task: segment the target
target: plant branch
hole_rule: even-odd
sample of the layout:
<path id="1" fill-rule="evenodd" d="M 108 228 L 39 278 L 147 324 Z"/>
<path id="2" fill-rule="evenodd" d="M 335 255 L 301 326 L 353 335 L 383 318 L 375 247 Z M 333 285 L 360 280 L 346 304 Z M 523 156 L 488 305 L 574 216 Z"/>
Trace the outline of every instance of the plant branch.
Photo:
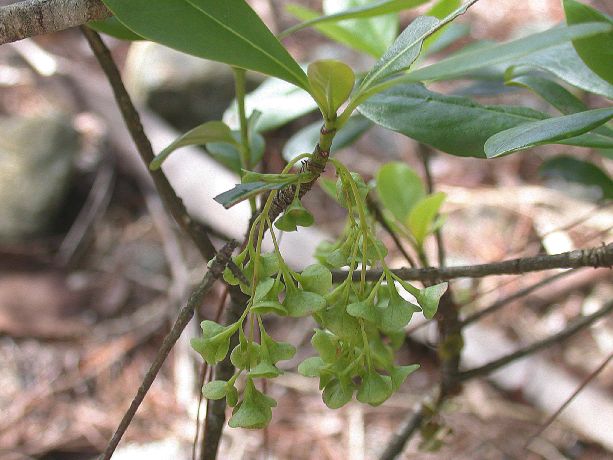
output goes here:
<path id="1" fill-rule="evenodd" d="M 110 17 L 111 13 L 100 0 L 27 0 L 0 7 L 0 45 L 38 35 L 51 33 L 81 25 L 93 20 L 102 20 Z"/>
<path id="2" fill-rule="evenodd" d="M 390 440 L 382 454 L 380 455 L 379 460 L 393 460 L 403 451 L 407 442 L 420 427 L 425 418 L 425 409 L 422 403 L 416 411 L 407 418 L 398 432 L 394 434 L 392 439 Z"/>
<path id="3" fill-rule="evenodd" d="M 139 115 L 126 90 L 117 67 L 108 49 L 98 33 L 87 27 L 81 27 L 81 31 L 87 40 L 94 54 L 108 79 L 126 125 L 144 164 L 148 165 L 154 159 L 155 155 L 150 142 L 144 131 Z M 154 171 L 149 171 L 156 187 L 167 209 L 181 228 L 187 233 L 197 246 L 204 259 L 209 260 L 215 256 L 216 251 L 205 230 L 201 225 L 190 217 L 182 201 L 177 195 L 162 170 L 158 169 Z"/>
<path id="4" fill-rule="evenodd" d="M 134 398 L 102 455 L 100 460 L 109 460 L 111 457 L 153 382 L 170 351 L 193 316 L 196 308 L 200 306 L 205 296 L 212 287 L 214 283 L 221 275 L 231 257 L 232 252 L 238 244 L 233 241 L 224 246 L 215 259 L 200 284 L 193 290 L 187 303 L 181 310 L 171 330 L 164 339 L 162 345 L 158 351 L 154 360 L 146 374 Z"/>
<path id="5" fill-rule="evenodd" d="M 582 318 L 576 321 L 565 329 L 542 340 L 535 342 L 520 349 L 484 365 L 479 367 L 462 372 L 458 376 L 459 381 L 465 381 L 479 376 L 488 374 L 508 364 L 554 344 L 565 340 L 590 325 L 598 319 L 607 315 L 613 310 L 613 301 L 609 301 L 605 306 L 591 315 Z"/>
<path id="6" fill-rule="evenodd" d="M 477 278 L 495 275 L 518 274 L 552 269 L 588 267 L 598 268 L 603 267 L 611 268 L 613 264 L 613 243 L 601 246 L 576 250 L 554 255 L 542 255 L 531 257 L 513 259 L 496 263 L 435 268 L 431 267 L 421 269 L 411 268 L 392 269 L 396 275 L 405 280 L 411 280 L 427 282 L 436 282 L 465 277 L 470 278 Z M 366 277 L 367 281 L 377 281 L 382 274 L 382 270 L 366 270 Z M 334 270 L 333 275 L 334 282 L 339 282 L 347 278 L 348 270 Z M 362 272 L 356 269 L 353 273 L 353 280 L 359 280 Z"/>

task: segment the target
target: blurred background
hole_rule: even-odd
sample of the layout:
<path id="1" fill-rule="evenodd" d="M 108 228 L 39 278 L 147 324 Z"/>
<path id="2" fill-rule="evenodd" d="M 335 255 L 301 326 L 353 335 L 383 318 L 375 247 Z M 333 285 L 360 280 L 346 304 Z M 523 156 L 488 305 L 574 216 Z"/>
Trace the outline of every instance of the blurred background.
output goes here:
<path id="1" fill-rule="evenodd" d="M 121 418 L 191 286 L 200 279 L 205 269 L 195 248 L 167 216 L 126 131 L 108 85 L 79 30 L 70 30 L 0 46 L 0 459 L 89 459 L 101 451 Z M 613 320 L 609 316 L 566 341 L 485 378 L 470 381 L 441 415 L 441 442 L 431 453 L 420 449 L 419 436 L 412 440 L 403 458 L 428 459 L 600 459 L 613 458 L 613 365 L 604 370 L 555 423 L 524 450 L 524 445 L 540 425 L 613 350 Z M 589 160 L 605 171 L 613 172 L 613 162 L 597 152 L 554 144 L 491 161 L 429 152 L 435 189 L 446 192 L 444 238 L 449 265 L 483 263 L 546 252 L 551 254 L 612 242 L 613 208 L 601 199 L 603 190 L 540 175 L 542 162 L 562 153 Z M 354 402 L 334 412 L 323 405 L 316 381 L 296 373 L 297 363 L 314 353 L 308 341 L 314 322 L 304 318 L 296 321 L 272 321 L 267 328 L 277 338 L 299 346 L 295 359 L 283 363 L 286 372 L 267 387 L 279 402 L 267 431 L 225 430 L 219 459 L 374 459 L 401 421 L 436 383 L 438 372 L 433 329 L 424 327 L 409 333 L 401 360 L 422 365 L 394 396 L 377 409 Z M 227 66 L 194 58 L 148 42 L 128 43 L 104 36 L 138 107 L 156 152 L 189 129 L 205 121 L 220 119 L 233 99 L 233 74 Z M 574 318 L 592 313 L 613 297 L 612 274 L 608 269 L 584 269 L 547 284 L 466 330 L 465 361 L 474 365 L 564 329 Z M 195 429 L 202 360 L 189 348 L 189 338 L 199 333 L 196 322 L 187 329 L 153 385 L 114 458 L 121 459 L 190 458 Z M 189 148 L 175 153 L 164 169 L 192 214 L 210 229 L 219 248 L 227 238 L 243 238 L 249 209 L 239 206 L 228 212 L 210 199 L 238 181 L 235 175 L 198 148 Z M 453 51 L 475 39 L 504 41 L 551 27 L 565 19 L 559 0 L 482 0 L 458 21 L 471 29 L 449 50 Z M 339 158 L 368 181 L 385 162 L 404 161 L 422 175 L 424 147 L 401 135 L 374 127 L 354 144 L 338 152 Z M 305 206 L 315 215 L 317 226 L 282 238 L 289 263 L 298 268 L 309 264 L 316 243 L 343 230 L 344 210 L 317 187 L 304 198 Z M 457 300 L 470 313 L 557 273 L 552 271 L 521 276 L 502 276 L 453 282 Z M 283 41 L 300 63 L 323 58 L 339 59 L 364 70 L 374 61 L 328 40 L 313 30 L 305 30 Z M 545 104 L 525 90 L 505 88 L 496 80 L 476 88 L 457 82 L 433 85 L 437 91 L 469 94 L 483 103 L 510 103 L 547 111 Z M 282 147 L 292 135 L 319 118 L 307 109 L 305 115 L 267 131 L 262 170 L 278 173 L 283 166 Z M 275 33 L 296 22 L 285 10 L 286 0 L 254 0 L 250 3 Z M 201 318 L 215 318 L 223 288 L 219 282 L 201 307 Z M 389 237 L 382 232 L 393 268 L 407 265 Z M 402 27 L 427 9 L 427 5 L 400 15 Z M 590 107 L 606 106 L 606 99 L 578 93 Z M 593 6 L 612 15 L 610 2 L 588 1 Z M 262 75 L 249 74 L 250 90 L 263 83 Z M 299 4 L 321 11 L 321 1 L 303 0 Z M 277 98 L 272 109 L 283 111 L 283 98 Z"/>

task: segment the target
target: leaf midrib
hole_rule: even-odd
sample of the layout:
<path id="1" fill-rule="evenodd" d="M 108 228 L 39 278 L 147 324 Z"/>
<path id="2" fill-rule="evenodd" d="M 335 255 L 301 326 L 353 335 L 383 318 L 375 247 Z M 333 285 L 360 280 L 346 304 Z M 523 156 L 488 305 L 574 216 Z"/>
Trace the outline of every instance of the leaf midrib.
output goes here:
<path id="1" fill-rule="evenodd" d="M 268 57 L 287 71 L 296 78 L 298 82 L 305 83 L 301 75 L 297 75 L 294 70 L 288 67 L 282 62 L 277 59 L 277 58 L 255 44 L 242 35 L 219 20 L 203 9 L 188 0 L 184 0 L 185 3 L 198 11 L 202 12 L 206 16 L 208 17 L 220 26 L 236 36 L 258 51 L 264 55 Z"/>

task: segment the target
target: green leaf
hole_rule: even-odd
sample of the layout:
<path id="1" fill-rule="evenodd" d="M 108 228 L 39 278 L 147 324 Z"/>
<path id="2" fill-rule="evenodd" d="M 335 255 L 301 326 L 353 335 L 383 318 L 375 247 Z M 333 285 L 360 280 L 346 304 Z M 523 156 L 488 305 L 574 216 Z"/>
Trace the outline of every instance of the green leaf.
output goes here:
<path id="1" fill-rule="evenodd" d="M 249 369 L 255 367 L 261 359 L 261 352 L 259 344 L 247 340 L 241 329 L 239 332 L 239 343 L 232 351 L 230 355 L 231 362 L 237 369 Z"/>
<path id="2" fill-rule="evenodd" d="M 272 339 L 269 335 L 264 332 L 262 335 L 262 346 L 265 346 L 268 353 L 269 358 L 272 363 L 275 364 L 280 361 L 289 360 L 293 358 L 296 352 L 296 348 L 292 345 L 286 342 L 277 342 Z"/>
<path id="3" fill-rule="evenodd" d="M 613 86 L 594 73 L 580 58 L 571 43 L 565 43 L 526 56 L 511 62 L 510 65 L 531 67 L 544 70 L 551 73 L 566 82 L 578 88 L 613 99 Z"/>
<path id="4" fill-rule="evenodd" d="M 338 109 L 347 99 L 351 93 L 355 82 L 355 76 L 353 71 L 349 66 L 342 62 L 337 60 L 320 60 L 312 63 L 308 66 L 307 73 L 312 95 L 316 101 L 326 119 L 333 119 Z"/>
<path id="5" fill-rule="evenodd" d="M 607 173 L 597 166 L 592 163 L 574 158 L 566 155 L 560 155 L 545 161 L 540 167 L 539 171 L 542 176 L 550 178 L 558 178 L 588 186 L 597 187 L 601 190 L 603 199 L 613 199 L 613 180 Z"/>
<path id="6" fill-rule="evenodd" d="M 564 114 L 569 114 L 588 110 L 587 106 L 578 98 L 571 93 L 566 89 L 557 83 L 549 79 L 533 75 L 515 75 L 505 81 L 505 84 L 524 87 L 529 89 L 541 97 L 550 104 Z"/>
<path id="7" fill-rule="evenodd" d="M 308 125 L 297 132 L 285 143 L 282 153 L 284 159 L 289 162 L 302 153 L 312 151 L 319 140 L 321 125 L 321 121 L 319 121 Z M 330 153 L 333 154 L 342 149 L 351 145 L 361 137 L 368 129 L 372 127 L 372 122 L 361 115 L 356 115 L 349 118 L 347 122 L 336 133 Z"/>
<path id="8" fill-rule="evenodd" d="M 213 198 L 214 200 L 223 205 L 227 209 L 240 202 L 248 199 L 266 191 L 282 189 L 291 183 L 291 181 L 284 183 L 270 183 L 258 181 L 242 184 L 238 184 L 232 189 L 222 193 Z"/>
<path id="9" fill-rule="evenodd" d="M 314 224 L 314 216 L 304 208 L 299 198 L 297 196 L 288 207 L 280 218 L 275 222 L 275 226 L 280 230 L 288 232 L 295 231 L 297 230 L 297 226 L 308 227 Z"/>
<path id="10" fill-rule="evenodd" d="M 325 365 L 323 361 L 320 356 L 316 356 L 305 359 L 298 367 L 298 372 L 302 375 L 308 377 L 319 377 L 320 371 Z"/>
<path id="11" fill-rule="evenodd" d="M 275 400 L 265 395 L 256 389 L 251 378 L 248 378 L 241 403 L 234 409 L 233 414 L 228 423 L 230 427 L 235 428 L 239 427 L 243 428 L 252 429 L 264 428 L 270 421 L 272 417 L 272 412 L 271 408 L 277 405 Z"/>
<path id="12" fill-rule="evenodd" d="M 314 28 L 329 38 L 356 50 L 370 54 L 377 57 L 381 56 L 393 41 L 397 33 L 398 23 L 397 15 L 393 14 L 371 18 L 351 19 L 336 23 L 328 23 L 316 24 Z M 325 15 L 340 13 L 350 8 L 369 4 L 371 0 L 324 0 L 324 11 Z M 288 5 L 286 9 L 291 14 L 301 20 L 314 20 L 320 17 L 319 12 L 297 5 Z"/>
<path id="13" fill-rule="evenodd" d="M 256 89 L 245 97 L 245 111 L 248 116 L 256 111 L 262 113 L 254 127 L 257 132 L 263 133 L 284 125 L 293 120 L 312 111 L 317 108 L 316 102 L 308 92 L 285 81 L 274 78 L 268 78 Z M 223 120 L 230 126 L 237 128 L 241 125 L 235 100 L 224 113 Z"/>
<path id="14" fill-rule="evenodd" d="M 566 140 L 587 132 L 605 123 L 613 117 L 613 108 L 606 108 L 602 109 L 596 109 L 560 117 L 528 123 L 497 133 L 485 142 L 485 152 L 488 158 L 492 158 L 513 152 L 544 144 Z M 613 141 L 610 146 L 613 146 Z"/>
<path id="15" fill-rule="evenodd" d="M 195 338 L 191 339 L 191 345 L 203 358 L 209 365 L 214 365 L 224 359 L 228 352 L 231 337 L 238 327 L 237 323 L 225 327 L 213 321 L 206 320 L 201 323 L 203 334 L 202 338 Z"/>
<path id="16" fill-rule="evenodd" d="M 184 134 L 160 152 L 152 161 L 148 167 L 152 170 L 160 169 L 161 165 L 170 154 L 179 148 L 190 145 L 202 145 L 211 142 L 223 142 L 232 145 L 238 145 L 232 134 L 230 128 L 222 122 L 218 121 L 211 121 L 200 125 Z"/>
<path id="17" fill-rule="evenodd" d="M 308 27 L 312 27 L 319 24 L 330 23 L 335 23 L 346 20 L 351 19 L 369 18 L 391 13 L 395 13 L 407 9 L 415 7 L 427 2 L 429 0 L 383 0 L 365 4 L 365 5 L 348 8 L 337 13 L 316 17 L 312 19 L 298 24 L 287 29 L 278 35 L 279 39 L 285 38 L 291 34 Z M 295 5 L 290 5 L 286 6 L 290 12 Z"/>
<path id="18" fill-rule="evenodd" d="M 103 0 L 107 6 L 122 23 L 140 36 L 192 55 L 260 72 L 283 79 L 304 89 L 309 88 L 306 76 L 300 67 L 251 8 L 244 0 L 176 0 L 172 1 L 162 0 Z"/>
<path id="19" fill-rule="evenodd" d="M 232 130 L 232 136 L 236 142 L 232 144 L 221 142 L 206 143 L 206 153 L 214 159 L 232 171 L 240 175 L 242 167 L 240 148 L 240 139 L 241 137 L 240 130 Z M 259 133 L 251 130 L 249 134 L 250 152 L 251 156 L 249 160 L 249 168 L 254 167 L 260 162 L 263 156 L 265 148 L 265 138 Z M 252 119 L 254 114 L 259 112 L 252 112 Z"/>
<path id="20" fill-rule="evenodd" d="M 98 32 L 104 33 L 118 39 L 132 41 L 143 40 L 143 38 L 126 27 L 115 17 L 110 17 L 105 20 L 99 21 L 92 21 L 86 24 L 87 26 Z"/>
<path id="21" fill-rule="evenodd" d="M 410 321 L 414 312 L 419 311 L 419 308 L 401 297 L 397 292 L 394 284 L 388 285 L 389 299 L 387 306 L 381 310 L 381 329 L 384 331 L 395 331 L 403 329 Z"/>
<path id="22" fill-rule="evenodd" d="M 549 118 L 546 114 L 528 108 L 500 105 L 481 105 L 468 98 L 444 95 L 427 90 L 421 84 L 402 84 L 389 89 L 373 97 L 359 107 L 360 112 L 374 122 L 388 129 L 402 133 L 420 142 L 456 156 L 472 156 L 485 159 L 484 145 L 488 138 L 499 132 L 526 123 Z M 573 138 L 558 143 L 573 144 Z M 597 139 L 590 134 L 591 139 Z"/>
<path id="23" fill-rule="evenodd" d="M 461 5 L 462 0 L 439 0 L 430 8 L 426 14 L 426 16 L 431 16 L 440 19 L 442 19 L 451 13 Z M 422 46 L 422 55 L 430 50 L 431 46 L 440 40 L 440 39 L 447 30 L 453 26 L 457 26 L 457 24 L 448 24 L 448 25 L 440 29 L 425 40 Z M 461 33 L 458 37 L 457 32 L 453 35 L 455 41 L 468 33 L 466 26 L 460 26 Z M 445 46 L 443 42 L 437 46 Z"/>
<path id="24" fill-rule="evenodd" d="M 610 84 L 613 84 L 613 48 L 613 30 L 607 33 L 593 36 L 586 38 L 573 41 L 573 46 L 581 58 L 588 66 L 594 72 Z M 574 0 L 563 0 L 563 3 L 568 25 L 599 21 L 613 26 L 613 19 L 590 7 Z"/>
<path id="25" fill-rule="evenodd" d="M 348 403 L 352 399 L 354 388 L 350 385 L 343 385 L 338 379 L 334 379 L 327 383 L 323 391 L 322 398 L 327 407 L 333 409 L 337 409 Z"/>
<path id="26" fill-rule="evenodd" d="M 400 35 L 393 44 L 373 67 L 363 80 L 360 86 L 361 90 L 367 89 L 374 84 L 402 71 L 407 70 L 410 66 L 418 57 L 424 38 L 438 28 L 440 21 L 434 17 L 420 16 L 413 21 Z"/>
<path id="27" fill-rule="evenodd" d="M 357 400 L 372 406 L 378 406 L 391 396 L 392 392 L 392 382 L 390 377 L 381 375 L 373 370 L 370 370 L 363 378 L 357 394 Z"/>
<path id="28" fill-rule="evenodd" d="M 311 343 L 315 349 L 319 354 L 321 358 L 324 362 L 331 363 L 335 362 L 337 358 L 337 344 L 332 334 L 326 331 L 319 329 L 315 329 L 315 333 L 311 339 Z"/>
<path id="29" fill-rule="evenodd" d="M 203 387 L 201 392 L 206 399 L 213 400 L 223 399 L 226 395 L 227 389 L 227 382 L 222 380 L 217 380 L 206 383 Z"/>
<path id="30" fill-rule="evenodd" d="M 420 365 L 418 364 L 412 364 L 414 365 L 400 366 L 394 366 L 391 372 L 391 377 L 392 389 L 394 392 L 397 391 L 404 382 L 409 375 L 419 369 Z"/>
<path id="31" fill-rule="evenodd" d="M 406 226 L 411 232 L 417 242 L 418 246 L 422 246 L 425 239 L 432 231 L 432 226 L 442 204 L 446 197 L 445 193 L 441 192 L 437 192 L 424 198 L 414 205 L 405 222 Z"/>
<path id="32" fill-rule="evenodd" d="M 323 296 L 329 292 L 332 286 L 332 274 L 328 268 L 320 264 L 313 264 L 308 266 L 300 273 L 299 278 L 300 284 L 305 290 L 316 293 Z"/>
<path id="33" fill-rule="evenodd" d="M 440 299 L 446 291 L 448 286 L 448 282 L 444 282 L 421 289 L 416 298 L 423 311 L 424 316 L 428 319 L 432 319 L 437 311 Z"/>
<path id="34" fill-rule="evenodd" d="M 377 193 L 383 206 L 391 212 L 400 222 L 404 222 L 409 213 L 416 203 L 422 199 L 425 195 L 425 187 L 420 177 L 408 166 L 404 163 L 396 162 L 391 162 L 382 166 L 377 173 L 376 178 L 376 183 Z"/>
<path id="35" fill-rule="evenodd" d="M 275 378 L 283 373 L 268 359 L 262 359 L 256 366 L 249 371 L 249 376 L 253 378 L 267 378 L 265 379 Z"/>
<path id="36" fill-rule="evenodd" d="M 534 52 L 554 46 L 568 41 L 591 36 L 610 31 L 613 27 L 602 23 L 587 23 L 572 26 L 555 28 L 503 44 L 496 44 L 461 53 L 420 69 L 409 72 L 405 81 L 431 81 L 455 78 L 477 69 L 511 61 Z"/>
<path id="37" fill-rule="evenodd" d="M 294 317 L 299 317 L 311 315 L 313 313 L 321 310 L 326 307 L 326 300 L 320 295 L 313 292 L 295 290 L 295 291 L 287 293 L 283 303 L 286 306 L 289 316 Z"/>
<path id="38" fill-rule="evenodd" d="M 321 311 L 320 315 L 326 328 L 333 332 L 336 336 L 349 341 L 357 341 L 360 337 L 360 325 L 357 319 L 349 315 L 346 311 L 346 306 L 343 304 L 340 304 L 332 306 L 334 307 Z"/>
<path id="39" fill-rule="evenodd" d="M 354 317 L 363 319 L 375 325 L 379 325 L 381 322 L 381 310 L 372 304 L 365 301 L 359 302 L 354 302 L 347 305 L 347 313 Z"/>

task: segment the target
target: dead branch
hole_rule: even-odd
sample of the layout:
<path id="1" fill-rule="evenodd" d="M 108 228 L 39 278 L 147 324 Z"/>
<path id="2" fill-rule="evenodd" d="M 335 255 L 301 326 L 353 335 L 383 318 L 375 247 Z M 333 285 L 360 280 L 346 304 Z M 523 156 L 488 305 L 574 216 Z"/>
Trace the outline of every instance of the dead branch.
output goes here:
<path id="1" fill-rule="evenodd" d="M 562 268 L 569 268 L 590 267 L 597 268 L 604 267 L 611 268 L 613 264 L 613 243 L 596 247 L 576 250 L 554 255 L 543 255 L 531 257 L 513 259 L 496 263 L 437 268 L 431 267 L 421 269 L 411 268 L 402 268 L 391 271 L 404 280 L 431 282 L 450 280 L 456 278 L 477 278 L 495 275 L 520 274 L 530 272 Z M 369 281 L 377 281 L 382 275 L 382 270 L 367 270 L 365 278 Z M 333 280 L 338 283 L 347 277 L 348 272 L 344 270 L 333 271 Z M 356 269 L 353 274 L 353 280 L 359 280 L 362 272 Z"/>
<path id="2" fill-rule="evenodd" d="M 84 24 L 94 20 L 102 20 L 110 17 L 111 13 L 100 0 L 27 0 L 4 6 L 0 8 L 0 45 L 30 37 L 59 31 Z"/>

